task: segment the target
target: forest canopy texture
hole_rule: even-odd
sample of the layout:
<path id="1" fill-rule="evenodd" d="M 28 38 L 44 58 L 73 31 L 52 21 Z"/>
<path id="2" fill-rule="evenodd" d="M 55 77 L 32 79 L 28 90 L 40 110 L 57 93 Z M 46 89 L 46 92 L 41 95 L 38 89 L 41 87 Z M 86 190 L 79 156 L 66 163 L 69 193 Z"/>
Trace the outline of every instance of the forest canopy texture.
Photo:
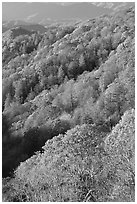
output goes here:
<path id="1" fill-rule="evenodd" d="M 44 34 L 39 32 L 25 30 L 24 28 L 18 27 L 9 30 L 3 33 L 2 40 L 2 78 L 2 163 L 3 185 L 3 201 L 18 202 L 28 201 L 33 202 L 89 202 L 135 202 L 135 104 L 135 11 L 134 6 L 119 12 L 116 12 L 112 15 L 104 15 L 97 18 L 88 20 L 72 25 L 49 26 Z"/>

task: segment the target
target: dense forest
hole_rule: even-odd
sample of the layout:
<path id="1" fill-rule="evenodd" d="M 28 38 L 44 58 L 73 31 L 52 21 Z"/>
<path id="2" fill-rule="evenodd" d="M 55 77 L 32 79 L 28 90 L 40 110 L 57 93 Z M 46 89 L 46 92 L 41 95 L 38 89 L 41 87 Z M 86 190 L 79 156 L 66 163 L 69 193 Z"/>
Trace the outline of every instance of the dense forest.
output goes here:
<path id="1" fill-rule="evenodd" d="M 116 12 L 112 15 L 103 15 L 99 17 L 74 24 L 72 26 L 68 25 L 47 26 L 45 33 L 30 30 L 20 27 L 13 28 L 3 33 L 2 38 L 2 141 L 2 165 L 3 187 L 3 201 L 18 202 L 26 201 L 35 202 L 39 201 L 44 202 L 78 202 L 135 202 L 135 196 L 135 126 L 135 33 L 135 7 Z"/>

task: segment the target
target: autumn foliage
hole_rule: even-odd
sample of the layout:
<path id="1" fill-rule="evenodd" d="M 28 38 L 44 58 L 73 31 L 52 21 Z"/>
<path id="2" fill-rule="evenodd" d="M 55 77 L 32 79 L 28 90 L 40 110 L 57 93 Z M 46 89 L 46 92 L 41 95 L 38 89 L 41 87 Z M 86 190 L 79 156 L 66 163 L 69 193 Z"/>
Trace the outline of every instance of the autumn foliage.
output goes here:
<path id="1" fill-rule="evenodd" d="M 55 202 L 71 202 L 76 201 L 83 202 L 87 201 L 94 202 L 130 202 L 135 200 L 135 183 L 134 179 L 135 173 L 134 161 L 135 159 L 134 143 L 135 129 L 134 125 L 135 111 L 135 36 L 134 6 L 125 10 L 110 15 L 104 15 L 92 20 L 92 19 L 69 26 L 50 26 L 44 34 L 36 32 L 25 32 L 22 28 L 10 30 L 3 33 L 2 42 L 2 61 L 3 69 L 2 73 L 3 77 L 2 84 L 2 126 L 3 130 L 2 134 L 3 156 L 3 200 L 6 201 Z"/>

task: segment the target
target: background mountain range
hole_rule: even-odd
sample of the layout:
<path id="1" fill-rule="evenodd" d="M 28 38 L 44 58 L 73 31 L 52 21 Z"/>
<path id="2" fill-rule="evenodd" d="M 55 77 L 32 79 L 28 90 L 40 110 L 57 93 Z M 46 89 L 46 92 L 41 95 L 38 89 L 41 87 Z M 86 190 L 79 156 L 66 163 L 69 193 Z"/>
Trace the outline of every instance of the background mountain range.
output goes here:
<path id="1" fill-rule="evenodd" d="M 46 31 L 44 27 L 53 24 L 70 24 L 85 20 L 87 19 L 94 18 L 103 14 L 109 14 L 117 11 L 122 9 L 126 7 L 130 7 L 130 6 L 135 3 L 131 2 L 127 2 L 123 3 L 124 2 L 107 3 L 91 2 L 79 3 L 73 2 L 75 3 L 68 2 L 48 3 L 28 2 L 30 3 L 24 2 L 3 2 L 2 5 L 2 14 L 3 24 L 2 22 L 3 27 L 2 28 L 3 32 L 7 31 L 9 29 L 13 28 L 17 26 L 23 26 L 24 29 L 34 30 L 38 30 L 42 33 Z"/>

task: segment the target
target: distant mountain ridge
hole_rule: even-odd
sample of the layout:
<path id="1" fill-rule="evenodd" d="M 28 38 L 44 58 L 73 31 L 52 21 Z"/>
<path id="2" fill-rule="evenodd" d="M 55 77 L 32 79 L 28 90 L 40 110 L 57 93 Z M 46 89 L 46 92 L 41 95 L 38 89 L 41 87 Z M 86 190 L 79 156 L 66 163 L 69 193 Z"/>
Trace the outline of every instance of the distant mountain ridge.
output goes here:
<path id="1" fill-rule="evenodd" d="M 127 8 L 134 5 L 136 3 L 132 2 L 92 2 L 92 4 L 97 6 L 98 7 L 108 8 L 113 10 L 114 11 L 119 11 Z"/>
<path id="2" fill-rule="evenodd" d="M 80 3 L 74 2 L 70 2 L 46 3 L 22 3 L 24 2 L 16 3 L 11 3 L 7 2 L 2 4 L 3 15 L 2 30 L 3 33 L 8 30 L 11 29 L 16 28 L 17 26 L 21 27 L 26 30 L 31 31 L 38 31 L 43 34 L 46 30 L 45 26 L 53 25 L 57 25 L 61 24 L 62 25 L 71 24 L 71 25 L 82 20 L 84 20 L 91 19 L 104 14 L 110 14 L 129 7 L 135 3 L 133 2 L 78 2 Z"/>
<path id="3" fill-rule="evenodd" d="M 2 5 L 3 13 L 3 17 L 2 15 L 3 20 L 10 20 L 10 19 L 14 20 L 18 20 L 18 19 L 31 23 L 41 23 L 44 25 L 48 23 L 46 22 L 53 21 L 61 21 L 64 19 L 69 19 L 67 20 L 75 19 L 79 19 L 83 20 L 96 17 L 105 13 L 107 13 L 107 14 L 111 12 L 111 10 L 107 8 L 99 7 L 88 2 L 84 3 L 85 2 L 77 3 L 71 3 L 64 6 L 66 4 L 56 3 L 29 3 L 31 4 L 21 2 L 19 3 L 15 3 L 11 2 L 13 3 L 3 3 Z"/>
<path id="4" fill-rule="evenodd" d="M 24 29 L 28 31 L 36 31 L 42 33 L 43 33 L 47 30 L 46 29 L 43 25 L 38 24 L 34 24 L 23 21 L 19 21 L 21 20 L 17 21 L 4 21 L 2 24 L 2 31 L 3 33 L 10 29 L 13 29 L 17 27 L 22 27 L 22 29 Z"/>
<path id="5" fill-rule="evenodd" d="M 13 39 L 17 37 L 17 36 L 24 35 L 30 35 L 35 31 L 31 31 L 21 28 L 23 27 L 15 27 L 17 28 L 13 28 L 9 30 L 7 30 L 4 34 L 3 39 L 6 38 L 12 38 Z"/>
<path id="6" fill-rule="evenodd" d="M 15 3 L 11 2 L 4 2 L 2 5 L 3 14 L 2 19 L 8 21 L 13 20 L 17 21 L 17 24 L 19 24 L 19 20 L 21 25 L 23 24 L 24 26 L 24 20 L 25 22 L 25 26 L 27 23 L 38 24 L 42 24 L 44 25 L 51 22 L 58 21 L 75 19 L 79 19 L 83 20 L 96 17 L 103 14 L 108 14 L 114 11 L 117 11 L 130 6 L 134 4 L 134 2 L 77 2 L 60 2 L 56 3 L 50 2 L 40 3 L 36 2 L 30 3 L 25 3 L 21 2 Z"/>

